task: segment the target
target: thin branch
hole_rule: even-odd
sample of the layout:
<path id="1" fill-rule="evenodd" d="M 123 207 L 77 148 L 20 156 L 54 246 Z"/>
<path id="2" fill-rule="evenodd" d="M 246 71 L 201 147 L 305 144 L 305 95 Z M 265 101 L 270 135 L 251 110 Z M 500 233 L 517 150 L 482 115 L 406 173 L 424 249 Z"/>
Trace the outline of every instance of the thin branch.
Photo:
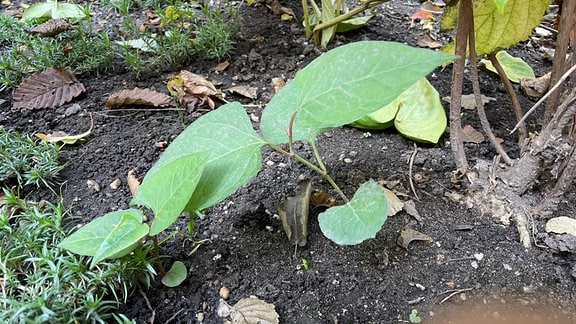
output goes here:
<path id="1" fill-rule="evenodd" d="M 556 91 L 567 78 L 575 71 L 576 71 L 576 64 L 569 69 L 569 70 L 565 72 L 555 85 L 537 102 L 532 106 L 520 120 L 512 130 L 509 134 L 513 134 L 520 126 L 529 116 L 531 114 L 552 94 Z"/>
<path id="2" fill-rule="evenodd" d="M 496 57 L 496 51 L 488 55 L 489 58 L 496 70 L 511 100 L 512 105 L 517 121 L 521 119 L 523 114 L 521 106 L 515 91 L 503 68 Z M 524 121 L 519 125 L 519 137 L 518 142 L 522 150 L 524 149 L 527 132 Z"/>
<path id="3" fill-rule="evenodd" d="M 336 17 L 330 20 L 317 25 L 315 27 L 312 32 L 314 32 L 328 28 L 346 20 L 365 10 L 366 10 L 391 0 L 370 0 L 365 2 L 361 5 L 353 9 L 346 13 Z"/>
<path id="4" fill-rule="evenodd" d="M 413 180 L 413 166 L 414 160 L 418 150 L 418 148 L 415 142 L 413 143 L 414 147 L 414 151 L 411 155 L 409 162 L 409 175 L 408 173 L 409 179 L 409 184 L 412 191 L 416 200 L 420 201 L 419 197 L 415 189 L 414 183 Z"/>

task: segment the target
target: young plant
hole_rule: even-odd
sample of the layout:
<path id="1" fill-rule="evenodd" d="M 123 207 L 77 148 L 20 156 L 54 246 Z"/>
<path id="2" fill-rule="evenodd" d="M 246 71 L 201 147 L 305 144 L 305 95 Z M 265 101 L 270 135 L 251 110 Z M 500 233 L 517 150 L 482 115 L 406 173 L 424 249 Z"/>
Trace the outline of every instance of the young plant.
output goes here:
<path id="1" fill-rule="evenodd" d="M 341 245 L 352 245 L 374 237 L 386 220 L 386 200 L 381 187 L 373 180 L 364 183 L 351 199 L 345 196 L 329 174 L 316 145 L 315 139 L 323 130 L 348 124 L 384 106 L 439 65 L 455 58 L 454 56 L 411 47 L 394 42 L 364 41 L 339 47 L 324 54 L 297 73 L 294 79 L 276 94 L 263 112 L 260 128 L 261 134 L 256 132 L 242 105 L 236 102 L 229 103 L 200 117 L 178 136 L 148 172 L 130 204 L 144 206 L 153 210 L 154 218 L 150 226 L 142 223 L 141 210 L 132 209 L 114 212 L 96 219 L 66 239 L 61 246 L 73 252 L 93 257 L 92 266 L 105 259 L 126 254 L 146 236 L 155 236 L 169 227 L 184 210 L 193 216 L 223 200 L 256 175 L 262 167 L 262 147 L 267 146 L 304 164 L 321 175 L 340 195 L 345 205 L 330 208 L 319 215 L 320 228 L 328 238 Z M 294 144 L 298 141 L 309 144 L 314 152 L 315 161 L 307 160 L 294 150 Z"/>

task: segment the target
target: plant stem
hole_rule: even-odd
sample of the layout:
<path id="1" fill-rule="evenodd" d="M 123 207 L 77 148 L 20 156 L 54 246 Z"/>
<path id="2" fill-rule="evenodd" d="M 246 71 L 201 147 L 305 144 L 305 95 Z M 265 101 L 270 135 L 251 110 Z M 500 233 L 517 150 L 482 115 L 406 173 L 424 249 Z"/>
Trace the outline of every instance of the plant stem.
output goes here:
<path id="1" fill-rule="evenodd" d="M 333 26 L 350 18 L 363 11 L 371 8 L 391 0 L 368 0 L 368 1 L 344 14 L 336 17 L 328 21 L 320 23 L 321 24 L 316 25 L 312 32 L 314 32 L 325 29 L 329 27 Z"/>
<path id="2" fill-rule="evenodd" d="M 301 156 L 292 151 L 287 151 L 281 148 L 280 146 L 269 143 L 267 144 L 276 151 L 284 155 L 294 159 L 321 175 L 335 190 L 344 202 L 348 204 L 349 200 L 339 187 L 327 172 L 318 154 L 316 158 L 321 167 L 315 165 Z M 315 152 L 317 155 L 317 150 L 314 145 L 313 148 Z"/>
<path id="3" fill-rule="evenodd" d="M 153 251 L 152 249 L 154 259 L 155 259 L 159 269 L 159 271 L 161 275 L 162 276 L 166 275 L 166 272 L 164 268 L 160 259 L 159 248 L 158 240 L 156 235 L 152 236 L 152 238 L 154 246 Z"/>

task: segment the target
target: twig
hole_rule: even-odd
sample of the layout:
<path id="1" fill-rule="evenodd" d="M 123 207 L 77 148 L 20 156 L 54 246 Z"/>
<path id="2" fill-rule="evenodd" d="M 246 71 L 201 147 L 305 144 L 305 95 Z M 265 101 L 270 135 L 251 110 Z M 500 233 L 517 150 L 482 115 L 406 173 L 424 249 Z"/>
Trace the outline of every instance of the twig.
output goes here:
<path id="1" fill-rule="evenodd" d="M 411 155 L 409 162 L 409 181 L 410 187 L 413 193 L 416 200 L 419 201 L 420 201 L 419 197 L 415 189 L 412 176 L 413 174 L 413 166 L 414 160 L 418 150 L 418 148 L 415 142 L 414 143 L 414 150 L 412 154 Z"/>
<path id="2" fill-rule="evenodd" d="M 187 310 L 183 308 L 181 309 L 171 316 L 165 323 L 166 324 L 170 323 L 172 321 L 181 313 Z"/>
<path id="3" fill-rule="evenodd" d="M 454 296 L 463 292 L 470 291 L 474 289 L 475 288 L 463 288 L 465 289 L 450 290 L 440 293 L 441 296 L 441 294 L 450 293 L 450 294 L 439 302 L 440 305 Z"/>
<path id="4" fill-rule="evenodd" d="M 151 304 L 145 293 L 142 289 L 139 289 L 140 294 L 141 294 L 145 301 L 146 305 L 151 312 L 152 310 L 152 314 L 149 319 L 150 323 L 154 323 L 155 319 L 155 311 L 151 305 Z"/>
<path id="5" fill-rule="evenodd" d="M 463 258 L 459 258 L 449 259 L 440 263 L 440 265 L 446 264 L 452 262 L 463 261 L 470 260 L 474 260 L 477 258 L 473 257 L 461 257 Z"/>
<path id="6" fill-rule="evenodd" d="M 543 97 L 530 108 L 518 122 L 515 127 L 514 127 L 510 133 L 512 135 L 529 116 L 531 114 L 555 91 L 559 88 L 564 81 L 575 71 L 576 71 L 576 64 L 569 69 L 569 70 L 565 72 L 555 85 L 551 88 L 549 90 Z"/>
<path id="7" fill-rule="evenodd" d="M 344 14 L 336 17 L 330 20 L 317 25 L 315 27 L 312 32 L 314 32 L 328 28 L 346 20 L 363 11 L 371 8 L 391 0 L 368 0 L 368 1 Z"/>

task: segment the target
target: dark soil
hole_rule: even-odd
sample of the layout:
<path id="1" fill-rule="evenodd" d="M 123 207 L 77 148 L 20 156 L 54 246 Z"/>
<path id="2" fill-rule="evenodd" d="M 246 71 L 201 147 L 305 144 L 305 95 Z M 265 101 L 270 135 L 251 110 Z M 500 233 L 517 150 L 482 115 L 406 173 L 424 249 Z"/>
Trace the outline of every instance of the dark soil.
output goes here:
<path id="1" fill-rule="evenodd" d="M 384 323 L 407 322 L 412 309 L 417 309 L 424 323 L 493 323 L 497 318 L 526 323 L 576 323 L 576 257 L 572 254 L 559 254 L 549 249 L 536 247 L 526 251 L 519 242 L 515 226 L 504 226 L 457 201 L 458 194 L 466 195 L 449 180 L 455 168 L 448 139 L 446 135 L 438 145 L 419 146 L 412 171 L 419 176 L 415 188 L 421 200 L 415 205 L 423 219 L 420 223 L 403 211 L 390 218 L 376 237 L 356 246 L 338 246 L 323 236 L 315 216 L 322 210 L 311 208 L 308 245 L 294 253 L 278 219 L 276 206 L 285 196 L 292 195 L 298 180 L 310 177 L 315 180 L 315 189 L 331 192 L 327 183 L 304 167 L 268 150 L 264 150 L 264 165 L 259 175 L 229 198 L 208 211 L 203 219 L 196 219 L 194 240 L 210 239 L 190 255 L 195 243 L 179 234 L 162 247 L 166 266 L 177 260 L 183 261 L 189 269 L 189 278 L 178 288 L 166 288 L 157 280 L 149 290 L 136 291 L 120 311 L 139 322 L 222 323 L 216 311 L 221 287 L 230 288 L 229 304 L 252 295 L 274 304 L 282 323 Z M 132 111 L 112 112 L 103 106 L 109 93 L 138 86 L 166 92 L 165 82 L 178 68 L 166 71 L 143 74 L 123 73 L 79 76 L 87 91 L 83 97 L 75 101 L 82 108 L 79 113 L 65 117 L 64 112 L 70 105 L 53 110 L 10 112 L 10 95 L 2 92 L 2 99 L 8 100 L 1 110 L 3 126 L 29 133 L 62 130 L 72 134 L 84 132 L 89 128 L 91 115 L 95 124 L 87 143 L 63 146 L 60 162 L 67 164 L 61 173 L 63 196 L 72 213 L 86 222 L 105 213 L 127 207 L 131 198 L 126 181 L 127 172 L 136 167 L 142 177 L 164 150 L 154 143 L 172 140 L 206 110 L 191 113 Z M 254 102 L 227 93 L 227 99 L 249 104 L 247 111 L 255 121 L 274 92 L 271 79 L 278 76 L 287 79 L 322 52 L 307 41 L 298 22 L 282 21 L 264 5 L 241 8 L 243 24 L 229 68 L 220 74 L 211 69 L 218 63 L 200 61 L 182 68 L 214 80 L 223 90 L 237 84 L 259 87 L 258 99 Z M 351 194 L 367 179 L 399 181 L 394 190 L 407 200 L 412 194 L 408 183 L 409 161 L 415 144 L 392 131 L 370 132 L 344 127 L 320 135 L 318 146 L 331 173 L 347 194 Z M 417 27 L 411 28 L 409 16 L 417 6 L 416 2 L 393 1 L 378 8 L 376 17 L 364 29 L 337 37 L 332 47 L 359 40 L 383 40 L 403 42 L 414 46 L 421 32 Z M 514 117 L 502 86 L 494 75 L 482 73 L 482 93 L 498 99 L 487 104 L 487 113 L 497 136 L 503 138 L 505 147 L 512 151 L 517 140 L 507 134 L 514 126 Z M 520 43 L 511 52 L 525 58 L 540 75 L 551 66 L 535 48 Z M 396 244 L 399 233 L 406 225 L 432 236 L 434 243 L 412 242 L 407 250 Z M 443 96 L 449 95 L 451 71 L 449 67 L 432 73 L 429 78 Z M 466 145 L 470 159 L 492 159 L 494 152 L 487 143 Z M 576 195 L 572 187 L 557 215 L 574 216 Z M 464 121 L 480 129 L 473 113 L 465 110 Z M 85 182 L 90 179 L 100 184 L 102 191 L 94 192 Z M 309 262 L 309 270 L 296 269 L 302 258 Z M 117 178 L 123 182 L 116 191 L 108 186 Z M 298 152 L 307 155 L 312 153 L 306 146 L 297 146 Z M 543 219 L 534 223 L 536 231 L 543 231 Z M 298 12 L 299 2 L 284 3 Z M 176 225 L 183 230 L 187 226 L 183 217 Z M 522 97 L 524 108 L 533 103 Z M 538 130 L 538 125 L 532 119 L 531 130 Z"/>

